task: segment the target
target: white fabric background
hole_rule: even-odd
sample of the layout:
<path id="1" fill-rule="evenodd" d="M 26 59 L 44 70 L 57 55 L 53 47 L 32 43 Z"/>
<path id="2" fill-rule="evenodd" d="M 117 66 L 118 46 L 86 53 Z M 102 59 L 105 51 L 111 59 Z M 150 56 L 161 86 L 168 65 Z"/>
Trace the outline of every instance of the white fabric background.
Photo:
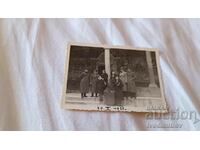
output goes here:
<path id="1" fill-rule="evenodd" d="M 94 44 L 127 45 L 137 47 L 142 47 L 159 48 L 160 52 L 161 70 L 162 72 L 167 103 L 171 109 L 179 108 L 183 110 L 200 112 L 200 81 L 199 77 L 200 73 L 200 20 L 196 19 L 1 19 L 0 22 L 0 130 L 200 130 L 200 123 L 193 124 L 193 120 L 188 119 L 179 121 L 183 123 L 182 129 L 170 129 L 164 128 L 148 129 L 145 120 L 145 114 L 141 113 L 125 113 L 93 112 L 62 110 L 60 107 L 60 101 L 62 88 L 64 77 L 64 65 L 66 58 L 66 48 L 68 42 L 90 43 Z M 171 121 L 170 120 L 151 120 L 154 122 L 166 123 Z"/>

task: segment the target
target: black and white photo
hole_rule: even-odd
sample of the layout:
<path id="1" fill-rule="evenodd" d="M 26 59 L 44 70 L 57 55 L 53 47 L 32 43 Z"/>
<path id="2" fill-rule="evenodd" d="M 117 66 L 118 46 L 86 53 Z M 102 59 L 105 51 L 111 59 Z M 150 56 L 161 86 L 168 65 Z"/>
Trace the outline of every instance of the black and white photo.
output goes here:
<path id="1" fill-rule="evenodd" d="M 161 75 L 159 65 L 159 55 L 157 49 L 139 48 L 135 48 L 124 46 L 116 46 L 81 44 L 70 44 L 68 47 L 65 80 L 65 85 L 63 89 L 62 104 L 62 108 L 85 110 L 114 111 L 128 111 L 143 112 L 154 111 L 165 112 L 167 111 L 163 88 Z"/>

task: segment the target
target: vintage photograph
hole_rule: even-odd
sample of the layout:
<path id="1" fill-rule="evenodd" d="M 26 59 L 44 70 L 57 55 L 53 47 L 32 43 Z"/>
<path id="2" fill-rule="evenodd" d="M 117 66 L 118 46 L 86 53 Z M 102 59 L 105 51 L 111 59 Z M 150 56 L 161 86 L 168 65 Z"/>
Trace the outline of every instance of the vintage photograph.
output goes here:
<path id="1" fill-rule="evenodd" d="M 62 103 L 62 107 L 67 109 L 90 110 L 106 111 L 149 112 L 153 111 L 160 112 L 167 112 L 166 104 L 164 96 L 162 81 L 159 65 L 159 57 L 158 50 L 154 49 L 148 49 L 134 48 L 123 46 L 87 45 L 71 44 L 68 47 L 65 78 L 65 85 L 63 89 Z"/>

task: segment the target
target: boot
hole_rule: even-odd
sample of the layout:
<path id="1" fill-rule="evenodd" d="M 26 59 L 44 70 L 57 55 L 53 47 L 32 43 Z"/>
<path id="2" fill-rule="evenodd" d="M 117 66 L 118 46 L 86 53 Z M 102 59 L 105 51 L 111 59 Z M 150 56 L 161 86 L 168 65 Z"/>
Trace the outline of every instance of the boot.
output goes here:
<path id="1" fill-rule="evenodd" d="M 92 98 L 94 95 L 94 93 L 92 93 L 91 96 Z"/>
<path id="2" fill-rule="evenodd" d="M 86 93 L 84 93 L 84 97 L 87 97 Z"/>
<path id="3" fill-rule="evenodd" d="M 84 94 L 82 92 L 81 94 L 81 98 L 84 98 Z"/>

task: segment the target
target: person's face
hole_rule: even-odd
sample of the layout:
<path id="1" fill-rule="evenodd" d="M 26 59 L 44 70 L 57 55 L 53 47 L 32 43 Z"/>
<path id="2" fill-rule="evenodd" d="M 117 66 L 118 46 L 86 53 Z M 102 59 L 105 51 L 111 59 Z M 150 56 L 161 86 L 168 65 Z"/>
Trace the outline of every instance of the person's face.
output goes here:
<path id="1" fill-rule="evenodd" d="M 118 80 L 119 78 L 120 77 L 116 76 L 115 79 Z"/>

